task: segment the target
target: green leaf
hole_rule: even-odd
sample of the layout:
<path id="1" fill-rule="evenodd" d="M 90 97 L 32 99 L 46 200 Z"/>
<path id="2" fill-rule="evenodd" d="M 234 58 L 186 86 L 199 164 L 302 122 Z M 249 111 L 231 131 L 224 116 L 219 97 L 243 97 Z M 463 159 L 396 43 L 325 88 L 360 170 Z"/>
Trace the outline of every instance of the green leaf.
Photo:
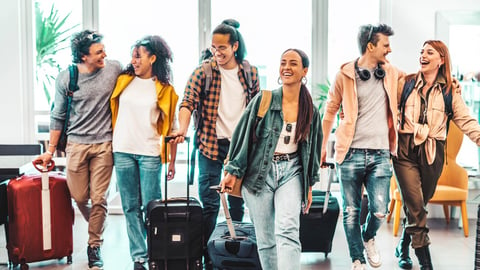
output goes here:
<path id="1" fill-rule="evenodd" d="M 71 25 L 69 19 L 71 12 L 61 18 L 54 4 L 52 4 L 48 14 L 43 11 L 40 4 L 40 1 L 35 1 L 35 8 L 36 36 L 36 64 L 37 72 L 36 77 L 37 85 L 42 87 L 49 106 L 51 105 L 51 92 L 54 92 L 54 87 L 55 77 L 57 76 L 61 69 L 56 60 L 57 53 L 68 48 L 69 48 L 69 39 L 75 29 L 76 29 L 81 25 L 77 24 Z"/>

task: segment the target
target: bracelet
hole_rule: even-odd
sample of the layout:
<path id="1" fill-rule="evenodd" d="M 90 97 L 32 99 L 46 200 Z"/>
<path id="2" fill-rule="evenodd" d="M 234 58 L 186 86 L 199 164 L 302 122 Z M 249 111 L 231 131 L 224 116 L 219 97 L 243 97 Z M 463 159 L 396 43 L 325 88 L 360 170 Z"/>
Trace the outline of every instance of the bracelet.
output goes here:
<path id="1" fill-rule="evenodd" d="M 48 150 L 44 153 L 46 153 L 52 156 L 53 158 L 53 153 Z"/>
<path id="2" fill-rule="evenodd" d="M 50 144 L 47 146 L 56 148 L 57 145 Z"/>

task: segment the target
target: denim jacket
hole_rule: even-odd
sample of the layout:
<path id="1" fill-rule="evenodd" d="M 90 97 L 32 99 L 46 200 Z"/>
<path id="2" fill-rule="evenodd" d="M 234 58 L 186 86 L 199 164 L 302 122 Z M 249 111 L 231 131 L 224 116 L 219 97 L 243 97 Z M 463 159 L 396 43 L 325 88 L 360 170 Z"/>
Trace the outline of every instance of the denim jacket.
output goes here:
<path id="1" fill-rule="evenodd" d="M 262 94 L 257 95 L 249 104 L 243 114 L 233 134 L 229 151 L 229 162 L 225 167 L 225 171 L 238 177 L 243 179 L 243 185 L 251 192 L 256 193 L 260 191 L 264 188 L 266 175 L 270 168 L 275 150 L 283 124 L 282 101 L 282 87 L 272 91 L 272 99 L 270 107 L 268 111 L 263 118 L 259 121 L 255 130 L 257 139 L 255 143 L 252 140 L 252 132 L 256 122 L 257 114 Z M 318 110 L 314 107 L 312 121 L 308 138 L 305 142 L 299 143 L 298 150 L 300 155 L 303 172 L 303 199 L 306 203 L 308 192 L 308 188 L 319 181 L 320 157 L 321 152 L 322 136 L 321 118 Z"/>

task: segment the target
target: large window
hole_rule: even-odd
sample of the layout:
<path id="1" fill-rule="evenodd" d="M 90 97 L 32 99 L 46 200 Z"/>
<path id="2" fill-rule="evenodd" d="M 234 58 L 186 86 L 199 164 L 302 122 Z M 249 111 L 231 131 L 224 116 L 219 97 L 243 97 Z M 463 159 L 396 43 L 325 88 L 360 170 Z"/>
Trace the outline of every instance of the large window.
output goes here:
<path id="1" fill-rule="evenodd" d="M 198 21 L 198 10 L 197 1 L 185 0 L 168 1 L 148 0 L 142 0 L 130 1 L 123 0 L 114 2 L 115 8 L 111 8 L 113 3 L 109 1 L 99 1 L 99 31 L 105 35 L 104 41 L 108 58 L 119 60 L 123 66 L 127 65 L 131 59 L 131 46 L 145 35 L 158 35 L 165 39 L 173 53 L 173 62 L 172 66 L 173 80 L 173 84 L 178 94 L 182 95 L 185 86 L 188 78 L 198 64 L 198 33 L 197 29 Z"/>
<path id="2" fill-rule="evenodd" d="M 312 46 L 311 42 L 312 24 L 312 5 L 311 0 L 299 0 L 294 2 L 288 0 L 266 1 L 247 0 L 239 1 L 212 0 L 212 17 L 211 22 L 212 26 L 212 30 L 225 19 L 230 18 L 236 19 L 240 24 L 239 32 L 243 35 L 246 44 L 247 52 L 246 59 L 259 68 L 261 88 L 266 89 L 278 88 L 279 66 L 281 53 L 289 48 L 297 48 L 303 50 L 311 57 Z M 307 75 L 310 83 L 310 73 Z"/>
<path id="3" fill-rule="evenodd" d="M 357 39 L 358 32 L 361 25 L 368 24 L 379 24 L 380 0 L 374 0 L 354 1 L 348 0 L 329 0 L 328 21 L 329 28 L 328 35 L 328 78 L 332 83 L 341 65 L 360 56 Z"/>
<path id="4" fill-rule="evenodd" d="M 41 1 L 34 1 L 34 33 L 36 42 L 34 48 L 35 63 L 34 96 L 35 120 L 35 128 L 36 138 L 41 141 L 48 139 L 49 110 L 54 99 L 55 87 L 55 79 L 59 72 L 67 67 L 71 62 L 70 38 L 71 34 L 81 29 L 82 17 L 82 1 L 78 0 L 72 1 L 65 1 L 43 0 Z"/>

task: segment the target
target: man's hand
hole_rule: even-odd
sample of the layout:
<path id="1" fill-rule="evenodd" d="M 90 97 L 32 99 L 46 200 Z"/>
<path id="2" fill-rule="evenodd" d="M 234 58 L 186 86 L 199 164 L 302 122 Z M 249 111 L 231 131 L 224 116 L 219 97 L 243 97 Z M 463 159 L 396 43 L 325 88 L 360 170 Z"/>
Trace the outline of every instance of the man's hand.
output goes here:
<path id="1" fill-rule="evenodd" d="M 35 158 L 33 161 L 36 164 L 42 164 L 43 167 L 47 169 L 48 163 L 49 165 L 52 159 L 52 154 L 49 152 L 45 152 L 45 153 Z"/>

